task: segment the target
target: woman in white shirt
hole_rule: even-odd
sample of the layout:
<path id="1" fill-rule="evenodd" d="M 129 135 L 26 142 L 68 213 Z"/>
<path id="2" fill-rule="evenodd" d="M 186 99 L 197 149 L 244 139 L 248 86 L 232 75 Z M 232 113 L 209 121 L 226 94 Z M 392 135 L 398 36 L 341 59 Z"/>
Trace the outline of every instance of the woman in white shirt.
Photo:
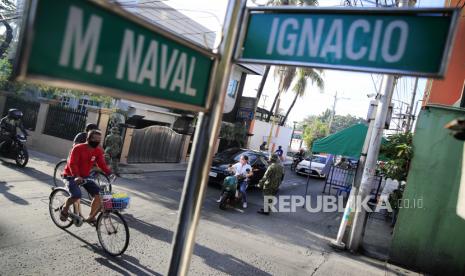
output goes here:
<path id="1" fill-rule="evenodd" d="M 247 196 L 246 192 L 248 185 L 249 178 L 253 175 L 252 171 L 252 167 L 248 164 L 248 156 L 246 155 L 242 155 L 239 162 L 235 164 L 234 164 L 232 168 L 234 169 L 235 175 L 238 179 L 239 186 L 239 190 L 242 196 L 243 206 L 243 208 L 247 208 Z"/>

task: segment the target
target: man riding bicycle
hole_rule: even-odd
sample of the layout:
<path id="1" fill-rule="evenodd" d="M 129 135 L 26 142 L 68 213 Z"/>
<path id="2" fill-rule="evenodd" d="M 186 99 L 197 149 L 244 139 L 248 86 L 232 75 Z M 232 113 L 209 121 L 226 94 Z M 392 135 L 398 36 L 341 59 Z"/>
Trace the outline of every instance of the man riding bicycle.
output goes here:
<path id="1" fill-rule="evenodd" d="M 78 144 L 74 146 L 72 150 L 64 171 L 64 177 L 71 196 L 66 201 L 61 212 L 60 219 L 63 221 L 67 220 L 69 207 L 80 200 L 81 196 L 81 191 L 79 185 L 82 185 L 93 198 L 91 204 L 91 210 L 86 222 L 94 222 L 97 214 L 100 208 L 100 190 L 96 183 L 89 181 L 85 182 L 84 178 L 89 177 L 91 170 L 95 164 L 108 175 L 112 172 L 105 163 L 103 150 L 99 146 L 102 139 L 102 135 L 100 131 L 96 130 L 92 130 L 88 132 L 87 138 L 87 142 L 83 144 Z"/>

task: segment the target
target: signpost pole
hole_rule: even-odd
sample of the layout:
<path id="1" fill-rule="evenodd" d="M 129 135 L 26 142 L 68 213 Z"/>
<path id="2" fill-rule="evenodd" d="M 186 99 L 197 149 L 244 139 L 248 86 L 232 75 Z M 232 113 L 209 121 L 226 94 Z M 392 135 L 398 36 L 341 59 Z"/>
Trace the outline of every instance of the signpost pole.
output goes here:
<path id="1" fill-rule="evenodd" d="M 225 22 L 223 28 L 223 33 L 222 42 L 219 48 L 220 59 L 215 71 L 212 84 L 210 88 L 213 93 L 211 108 L 209 111 L 200 114 L 195 136 L 192 156 L 191 156 L 184 183 L 184 189 L 181 198 L 177 228 L 173 240 L 169 266 L 168 275 L 187 275 L 192 253 L 194 248 L 196 231 L 200 216 L 205 190 L 208 180 L 208 175 L 213 153 L 220 127 L 223 110 L 224 101 L 232 66 L 232 59 L 236 44 L 240 28 L 239 24 L 243 15 L 245 8 L 246 0 L 230 0 L 227 9 Z"/>
<path id="2" fill-rule="evenodd" d="M 384 75 L 383 83 L 379 100 L 374 124 L 374 128 L 372 132 L 364 169 L 358 193 L 359 198 L 363 201 L 369 196 L 376 170 L 376 166 L 386 120 L 394 89 L 395 81 L 396 76 Z M 358 204 L 355 207 L 355 213 L 354 220 L 350 235 L 349 248 L 352 251 L 357 251 L 362 241 L 364 228 L 364 224 L 366 217 L 366 210 L 364 210 L 362 204 Z"/>

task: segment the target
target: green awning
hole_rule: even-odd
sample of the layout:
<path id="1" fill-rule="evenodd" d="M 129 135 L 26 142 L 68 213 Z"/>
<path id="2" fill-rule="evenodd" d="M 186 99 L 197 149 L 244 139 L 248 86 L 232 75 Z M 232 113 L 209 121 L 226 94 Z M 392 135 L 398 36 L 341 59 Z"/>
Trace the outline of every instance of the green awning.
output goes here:
<path id="1" fill-rule="evenodd" d="M 313 144 L 312 148 L 312 152 L 322 153 L 326 153 L 351 157 L 359 158 L 361 153 L 367 132 L 368 128 L 365 124 L 357 124 L 355 125 L 333 134 L 323 138 L 316 140 Z"/>

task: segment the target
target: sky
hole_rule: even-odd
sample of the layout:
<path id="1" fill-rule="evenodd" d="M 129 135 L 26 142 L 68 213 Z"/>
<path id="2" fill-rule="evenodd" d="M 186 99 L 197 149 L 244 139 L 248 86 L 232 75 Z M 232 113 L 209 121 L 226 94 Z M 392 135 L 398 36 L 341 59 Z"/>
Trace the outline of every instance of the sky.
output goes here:
<path id="1" fill-rule="evenodd" d="M 371 98 L 366 96 L 375 94 L 380 86 L 382 76 L 378 74 L 373 74 L 331 70 L 324 70 L 323 78 L 325 83 L 325 88 L 321 91 L 316 87 L 308 85 L 306 95 L 297 101 L 287 121 L 290 126 L 293 121 L 301 121 L 307 116 L 320 114 L 328 108 L 332 108 L 335 94 L 337 93 L 336 115 L 351 115 L 365 118 Z M 223 22 L 228 0 L 168 0 L 163 2 L 172 7 L 211 30 L 217 31 Z M 397 109 L 403 105 L 403 112 L 406 112 L 406 103 L 410 103 L 413 88 L 414 78 L 410 77 L 402 77 L 394 94 L 393 103 Z M 277 81 L 273 76 L 273 70 L 271 70 L 258 106 L 269 109 L 277 92 Z M 243 96 L 254 97 L 262 76 L 248 75 L 245 85 Z M 417 7 L 439 7 L 443 5 L 444 0 L 417 0 Z M 287 110 L 293 99 L 292 91 L 290 90 L 282 96 L 281 108 Z M 335 7 L 340 6 L 341 0 L 319 0 L 319 7 Z M 422 99 L 427 79 L 420 79 L 415 102 Z M 266 2 L 265 0 L 256 0 L 255 3 Z M 254 5 L 250 0 L 247 4 Z M 387 0 L 388 4 L 393 0 Z"/>
<path id="2" fill-rule="evenodd" d="M 310 115 L 319 115 L 328 108 L 332 108 L 336 91 L 338 98 L 336 109 L 336 115 L 344 115 L 348 114 L 365 118 L 370 101 L 369 94 L 375 94 L 381 83 L 382 75 L 374 74 L 331 70 L 324 70 L 325 89 L 321 91 L 316 87 L 309 85 L 305 96 L 297 101 L 287 121 L 290 126 L 294 120 L 298 122 Z M 186 0 L 171 0 L 164 2 L 211 30 L 217 30 L 224 17 L 227 4 L 227 0 L 198 0 L 194 1 Z M 410 77 L 403 77 L 399 82 L 393 97 L 394 108 L 400 108 L 403 104 L 403 112 L 406 113 L 406 105 L 410 103 L 413 90 L 414 78 Z M 258 106 L 269 108 L 277 92 L 277 79 L 275 81 L 271 70 L 265 88 Z M 244 89 L 244 96 L 254 97 L 262 76 L 248 75 Z M 417 7 L 440 7 L 444 4 L 444 0 L 417 0 Z M 293 99 L 292 91 L 288 91 L 282 98 L 281 107 L 286 110 L 290 105 Z M 319 7 L 336 7 L 341 5 L 341 0 L 319 0 Z M 427 79 L 420 78 L 417 90 L 417 96 L 415 102 L 422 99 Z M 256 3 L 267 2 L 263 0 L 257 0 Z M 401 112 L 396 109 L 395 113 Z"/>

